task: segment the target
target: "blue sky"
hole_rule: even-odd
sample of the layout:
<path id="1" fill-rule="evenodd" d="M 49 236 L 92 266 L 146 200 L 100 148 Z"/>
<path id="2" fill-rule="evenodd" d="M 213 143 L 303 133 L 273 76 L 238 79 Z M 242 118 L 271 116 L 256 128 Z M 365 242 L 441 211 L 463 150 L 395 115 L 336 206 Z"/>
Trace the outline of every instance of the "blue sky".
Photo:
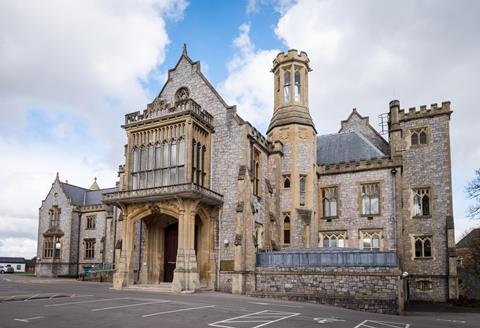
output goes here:
<path id="1" fill-rule="evenodd" d="M 454 209 L 457 238 L 480 222 L 465 219 L 469 203 L 463 189 L 480 165 L 479 132 L 475 122 L 480 122 L 480 111 L 475 109 L 480 62 L 479 20 L 476 15 L 480 8 L 478 1 L 455 2 L 440 0 L 390 2 L 371 0 L 259 0 L 237 1 L 163 0 L 126 1 L 120 0 L 90 0 L 78 1 L 47 0 L 33 3 L 0 1 L 0 112 L 0 148 L 10 155 L 0 157 L 0 223 L 0 255 L 34 256 L 36 247 L 38 210 L 58 171 L 62 179 L 87 188 L 96 176 L 101 187 L 112 187 L 117 179 L 116 169 L 123 161 L 124 132 L 120 127 L 126 113 L 141 110 L 157 95 L 166 79 L 168 69 L 175 65 L 181 53 L 183 43 L 187 44 L 190 57 L 201 62 L 203 72 L 229 104 L 236 105 L 239 114 L 264 132 L 273 111 L 271 65 L 276 53 L 292 48 L 307 51 L 313 70 L 310 74 L 310 110 L 319 134 L 335 133 L 354 107 L 377 127 L 379 114 L 388 111 L 388 102 L 397 97 L 404 108 L 451 100 L 454 113 L 451 121 Z"/>

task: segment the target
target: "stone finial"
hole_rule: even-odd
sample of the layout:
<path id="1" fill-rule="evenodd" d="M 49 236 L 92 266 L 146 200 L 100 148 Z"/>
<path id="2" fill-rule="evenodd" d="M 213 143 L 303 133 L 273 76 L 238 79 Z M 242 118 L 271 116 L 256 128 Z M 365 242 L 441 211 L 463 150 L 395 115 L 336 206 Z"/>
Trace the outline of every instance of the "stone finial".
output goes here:
<path id="1" fill-rule="evenodd" d="M 100 188 L 97 182 L 97 177 L 94 177 L 94 181 L 90 187 L 89 190 L 99 190 Z"/>
<path id="2" fill-rule="evenodd" d="M 56 180 L 59 180 L 59 172 L 56 172 Z"/>
<path id="3" fill-rule="evenodd" d="M 188 56 L 187 47 L 186 43 L 183 43 L 183 46 L 182 53 L 184 56 Z"/>

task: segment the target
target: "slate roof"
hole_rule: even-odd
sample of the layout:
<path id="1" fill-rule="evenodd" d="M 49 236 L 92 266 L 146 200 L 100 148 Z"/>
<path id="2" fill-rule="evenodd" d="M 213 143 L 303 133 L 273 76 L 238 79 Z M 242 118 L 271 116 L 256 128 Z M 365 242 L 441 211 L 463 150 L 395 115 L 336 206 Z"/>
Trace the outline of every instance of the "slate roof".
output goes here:
<path id="1" fill-rule="evenodd" d="M 480 228 L 476 228 L 471 231 L 459 241 L 456 245 L 457 248 L 470 248 L 477 238 L 478 239 L 480 240 Z"/>
<path id="2" fill-rule="evenodd" d="M 317 136 L 317 164 L 319 165 L 336 164 L 344 162 L 363 160 L 368 160 L 376 158 L 382 158 L 387 156 L 382 152 L 366 138 L 358 132 L 347 132 L 345 133 L 341 133 Z"/>
<path id="3" fill-rule="evenodd" d="M 24 258 L 16 257 L 0 257 L 0 263 L 25 263 L 25 259 Z"/>
<path id="4" fill-rule="evenodd" d="M 108 188 L 97 190 L 91 190 L 73 185 L 61 182 L 64 191 L 67 196 L 71 199 L 74 204 L 78 206 L 93 205 L 97 205 L 102 204 L 102 194 L 117 191 L 117 188 Z"/>

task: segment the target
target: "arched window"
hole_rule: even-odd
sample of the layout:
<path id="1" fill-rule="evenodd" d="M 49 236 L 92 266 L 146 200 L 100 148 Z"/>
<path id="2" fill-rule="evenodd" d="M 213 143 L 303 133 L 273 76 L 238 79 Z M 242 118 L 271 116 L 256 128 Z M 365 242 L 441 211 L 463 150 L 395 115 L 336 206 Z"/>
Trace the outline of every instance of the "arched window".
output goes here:
<path id="1" fill-rule="evenodd" d="M 286 188 L 290 188 L 290 175 L 286 175 L 284 176 L 283 187 Z"/>
<path id="2" fill-rule="evenodd" d="M 428 188 L 422 188 L 418 189 L 413 189 L 413 216 L 415 217 L 428 216 L 430 215 L 430 189 Z"/>
<path id="3" fill-rule="evenodd" d="M 420 140 L 420 144 L 427 144 L 427 136 L 425 131 L 423 131 L 420 133 L 419 142 Z"/>
<path id="4" fill-rule="evenodd" d="M 197 173 L 196 180 L 197 184 L 201 184 L 201 174 L 202 170 L 201 163 L 201 144 L 199 143 L 197 144 L 196 157 L 196 161 Z"/>
<path id="5" fill-rule="evenodd" d="M 189 90 L 185 87 L 180 87 L 176 92 L 175 96 L 175 100 L 178 101 L 185 100 L 189 98 Z"/>
<path id="6" fill-rule="evenodd" d="M 205 161 L 206 147 L 204 146 L 202 147 L 201 160 L 201 186 L 204 186 L 205 184 L 206 169 L 205 168 Z"/>
<path id="7" fill-rule="evenodd" d="M 134 147 L 132 153 L 132 159 L 131 163 L 132 167 L 132 172 L 137 172 L 139 169 L 138 152 L 138 148 L 136 147 Z"/>
<path id="8" fill-rule="evenodd" d="M 290 77 L 290 70 L 289 72 L 288 70 L 284 72 L 284 100 L 285 102 L 289 102 L 290 100 L 290 84 L 291 86 Z"/>
<path id="9" fill-rule="evenodd" d="M 276 88 L 277 94 L 280 90 L 280 77 L 277 73 L 276 78 Z"/>
<path id="10" fill-rule="evenodd" d="M 301 176 L 300 179 L 300 206 L 305 206 L 305 202 L 306 186 L 306 178 L 305 176 Z"/>
<path id="11" fill-rule="evenodd" d="M 379 231 L 364 231 L 363 233 L 362 231 L 363 239 L 363 247 L 361 247 L 365 250 L 379 250 L 380 248 L 380 238 L 381 232 Z"/>
<path id="12" fill-rule="evenodd" d="M 295 71 L 295 102 L 300 102 L 301 86 L 301 75 L 299 70 Z"/>
<path id="13" fill-rule="evenodd" d="M 290 219 L 288 215 L 284 218 L 283 227 L 283 240 L 285 245 L 289 245 L 290 243 Z"/>
<path id="14" fill-rule="evenodd" d="M 418 135 L 418 134 L 414 132 L 413 134 L 412 132 L 411 139 L 411 144 L 414 145 L 418 145 L 419 143 L 418 138 L 419 140 Z"/>
<path id="15" fill-rule="evenodd" d="M 170 154 L 170 184 L 177 184 L 177 167 L 176 169 L 177 161 L 177 145 L 175 140 L 173 140 L 170 145 L 171 149 Z"/>
<path id="16" fill-rule="evenodd" d="M 323 217 L 326 218 L 333 218 L 338 216 L 337 211 L 337 187 L 329 187 L 331 188 L 326 188 L 322 189 L 323 212 Z"/>
<path id="17" fill-rule="evenodd" d="M 428 257 L 432 257 L 432 241 L 431 236 L 416 236 L 415 239 L 414 245 L 415 251 L 415 257 L 418 258 Z"/>
<path id="18" fill-rule="evenodd" d="M 178 143 L 178 161 L 177 159 L 178 165 L 178 183 L 181 184 L 185 182 L 185 141 L 184 139 L 180 139 Z"/>

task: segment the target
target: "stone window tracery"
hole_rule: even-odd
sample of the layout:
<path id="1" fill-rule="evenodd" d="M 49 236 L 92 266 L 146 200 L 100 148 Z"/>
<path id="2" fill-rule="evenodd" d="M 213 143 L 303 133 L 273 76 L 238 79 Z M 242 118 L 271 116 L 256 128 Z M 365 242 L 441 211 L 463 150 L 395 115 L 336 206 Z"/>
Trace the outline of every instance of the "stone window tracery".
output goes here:
<path id="1" fill-rule="evenodd" d="M 61 211 L 59 207 L 55 205 L 50 209 L 49 214 L 49 227 L 58 227 L 60 224 L 60 215 Z"/>
<path id="2" fill-rule="evenodd" d="M 96 216 L 92 215 L 94 216 L 87 216 L 86 229 L 89 230 L 94 230 L 96 227 Z"/>
<path id="3" fill-rule="evenodd" d="M 189 99 L 189 92 L 188 88 L 184 87 L 181 87 L 176 91 L 175 98 L 176 101 L 180 101 Z"/>
<path id="4" fill-rule="evenodd" d="M 92 238 L 88 238 L 90 239 L 84 239 L 84 259 L 94 259 L 95 255 L 95 246 L 96 240 Z"/>
<path id="5" fill-rule="evenodd" d="M 291 232 L 290 219 L 289 215 L 286 215 L 283 222 L 283 242 L 285 245 L 289 245 L 291 241 L 290 242 Z"/>
<path id="6" fill-rule="evenodd" d="M 374 183 L 368 184 L 361 185 L 361 201 L 362 215 L 380 215 L 380 207 L 379 203 L 380 197 L 380 188 L 378 183 Z"/>
<path id="7" fill-rule="evenodd" d="M 132 171 L 132 190 L 179 184 L 186 182 L 185 181 L 185 140 L 182 138 L 178 139 L 173 139 L 162 143 L 150 144 L 146 147 L 142 146 L 133 148 L 131 161 Z"/>
<path id="8" fill-rule="evenodd" d="M 330 187 L 328 188 L 323 188 L 322 191 L 323 216 L 325 218 L 334 218 L 338 216 L 337 201 L 337 187 Z"/>
<path id="9" fill-rule="evenodd" d="M 417 189 L 413 189 L 413 216 L 416 217 L 425 217 L 430 216 L 430 189 L 428 188 L 421 188 Z"/>
<path id="10" fill-rule="evenodd" d="M 378 231 L 361 231 L 362 249 L 367 250 L 375 251 L 380 250 L 381 246 L 381 239 L 382 233 L 379 229 Z"/>
<path id="11" fill-rule="evenodd" d="M 54 244 L 53 237 L 46 237 L 43 244 L 43 257 L 46 258 L 52 258 L 54 253 Z"/>
<path id="12" fill-rule="evenodd" d="M 318 246 L 325 248 L 336 248 L 334 247 L 344 248 L 346 243 L 347 236 L 347 232 L 345 231 L 336 231 L 334 232 L 324 232 L 320 233 L 320 237 L 319 240 L 321 244 Z"/>
<path id="13" fill-rule="evenodd" d="M 431 236 L 418 236 L 414 238 L 415 258 L 427 258 L 432 257 L 432 240 Z"/>
<path id="14" fill-rule="evenodd" d="M 420 291 L 431 291 L 433 288 L 433 282 L 430 280 L 417 280 L 416 283 L 416 289 Z"/>
<path id="15" fill-rule="evenodd" d="M 410 129 L 410 144 L 413 146 L 424 145 L 428 145 L 427 128 L 425 127 L 422 128 Z"/>

